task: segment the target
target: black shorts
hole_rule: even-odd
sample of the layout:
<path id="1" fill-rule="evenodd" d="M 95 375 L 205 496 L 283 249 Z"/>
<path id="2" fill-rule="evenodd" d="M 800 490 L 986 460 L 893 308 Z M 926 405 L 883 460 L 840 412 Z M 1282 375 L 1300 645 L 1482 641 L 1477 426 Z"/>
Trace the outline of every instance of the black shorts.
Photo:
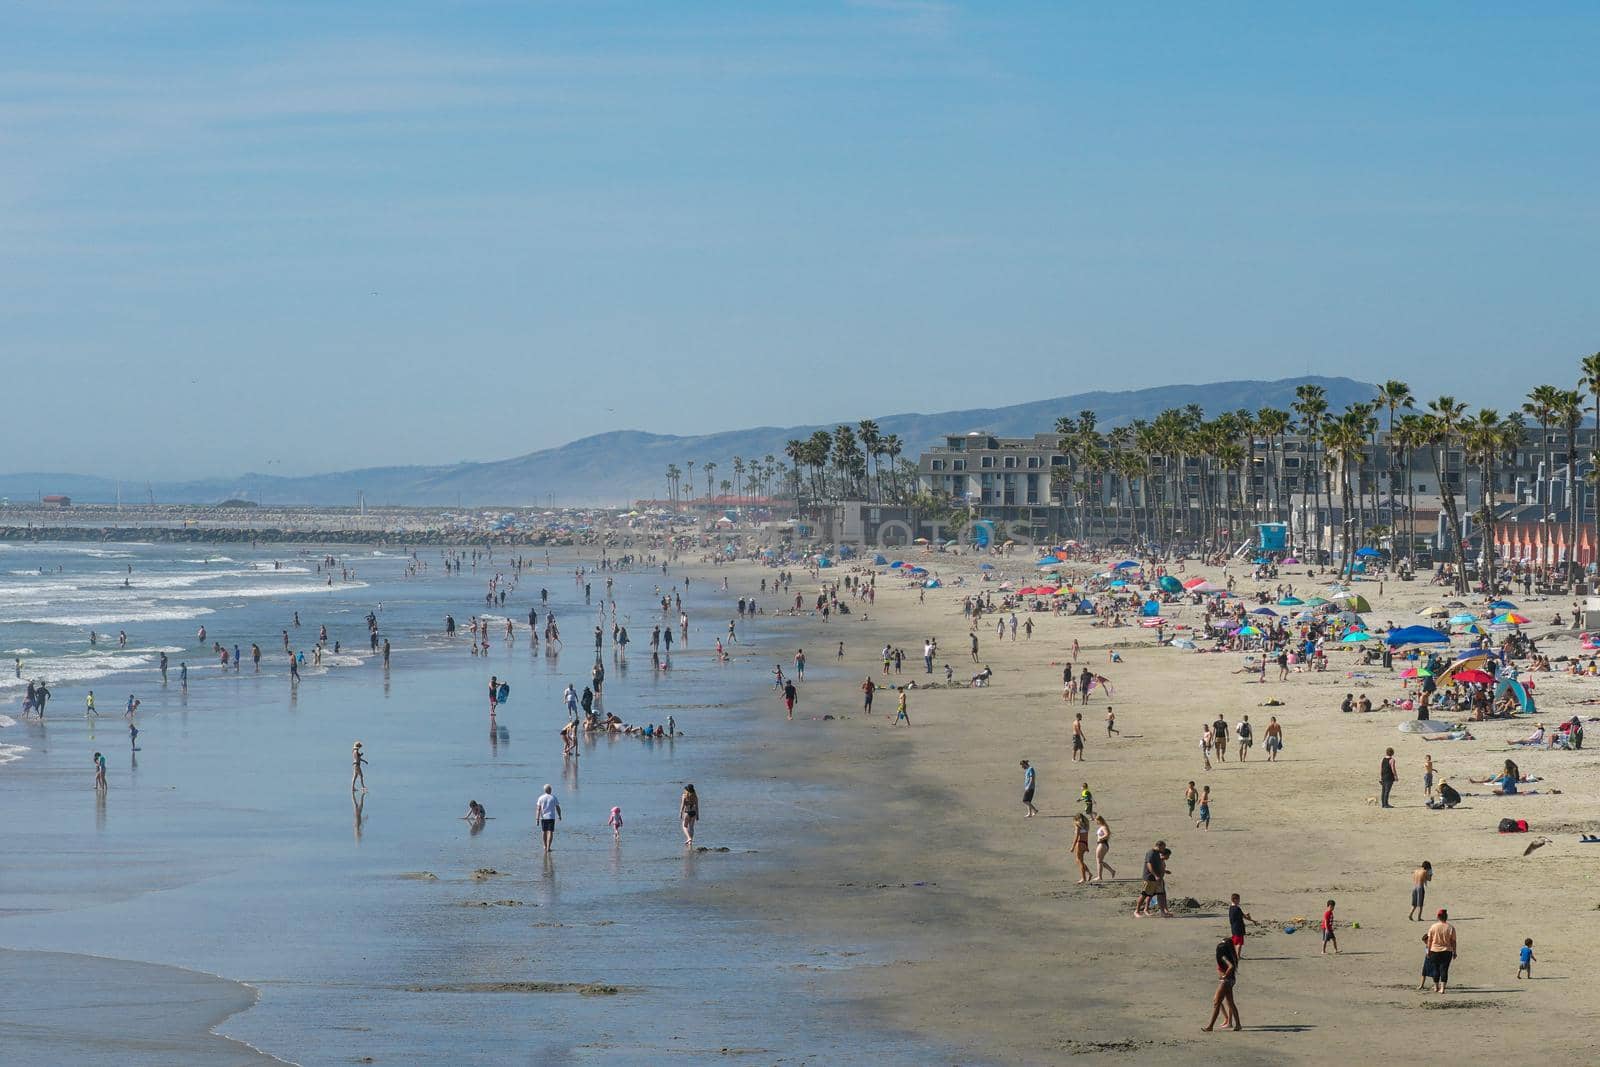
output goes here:
<path id="1" fill-rule="evenodd" d="M 1443 983 L 1448 981 L 1449 969 L 1454 953 L 1447 951 L 1429 951 L 1424 969 L 1424 975 L 1434 977 L 1438 982 Z"/>
<path id="2" fill-rule="evenodd" d="M 1034 794 L 1034 788 L 1028 788 L 1024 790 L 1022 799 L 1024 804 L 1031 804 Z"/>
<path id="3" fill-rule="evenodd" d="M 1072 748 L 1076 751 L 1084 749 L 1082 737 L 1078 735 L 1074 735 L 1072 739 Z"/>
<path id="4" fill-rule="evenodd" d="M 542 832 L 553 832 L 556 824 L 556 819 L 544 819 L 539 822 Z"/>
<path id="5" fill-rule="evenodd" d="M 1411 904 L 1413 908 L 1420 908 L 1424 906 L 1425 892 L 1425 887 L 1418 886 L 1413 888 L 1411 896 Z"/>

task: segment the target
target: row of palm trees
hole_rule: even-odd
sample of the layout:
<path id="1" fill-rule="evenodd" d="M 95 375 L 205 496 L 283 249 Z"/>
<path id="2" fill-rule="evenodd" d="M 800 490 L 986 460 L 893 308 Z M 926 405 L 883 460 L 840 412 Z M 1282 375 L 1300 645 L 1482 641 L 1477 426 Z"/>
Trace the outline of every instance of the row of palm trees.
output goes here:
<path id="1" fill-rule="evenodd" d="M 875 420 L 867 419 L 855 424 L 840 424 L 831 431 L 818 429 L 809 438 L 789 440 L 784 449 L 787 465 L 771 453 L 759 460 L 733 456 L 729 464 L 733 478 L 716 481 L 715 474 L 720 465 L 715 461 L 687 461 L 686 470 L 671 462 L 664 470 L 668 499 L 676 503 L 695 499 L 695 471 L 698 465 L 706 484 L 706 500 L 720 494 L 740 500 L 757 497 L 771 497 L 778 488 L 787 489 L 803 507 L 845 500 L 901 501 L 916 484 L 915 474 L 901 458 L 904 446 L 898 434 L 883 434 Z"/>
<path id="2" fill-rule="evenodd" d="M 1451 395 L 1438 396 L 1421 409 L 1408 383 L 1392 379 L 1378 387 L 1372 399 L 1331 412 L 1323 386 L 1299 385 L 1290 411 L 1271 407 L 1224 412 L 1211 419 L 1195 404 L 1102 432 L 1093 410 L 1057 420 L 1063 462 L 1054 469 L 1054 489 L 1068 506 L 1069 535 L 1102 534 L 1169 546 L 1184 542 L 1218 550 L 1245 537 L 1252 522 L 1287 521 L 1295 510 L 1332 514 L 1337 501 L 1344 528 L 1326 545 L 1322 521 L 1310 519 L 1310 549 L 1337 548 L 1342 569 L 1353 567 L 1356 549 L 1404 531 L 1392 544 L 1401 555 L 1412 559 L 1415 487 L 1409 474 L 1414 461 L 1426 455 L 1438 485 L 1459 587 L 1467 588 L 1462 510 L 1465 464 L 1475 468 L 1482 489 L 1474 516 L 1483 531 L 1485 579 L 1493 581 L 1497 491 L 1528 438 L 1527 418 L 1537 424 L 1547 472 L 1537 491 L 1543 522 L 1551 523 L 1552 430 L 1566 434 L 1566 485 L 1576 487 L 1579 463 L 1575 438 L 1587 407 L 1600 416 L 1600 352 L 1583 360 L 1577 389 L 1536 386 L 1519 409 L 1506 414 L 1487 407 L 1473 413 Z M 1285 443 L 1294 434 L 1305 447 L 1296 465 L 1285 464 Z M 1570 545 L 1578 542 L 1578 511 L 1568 490 Z M 1257 476 L 1257 456 L 1265 457 L 1265 476 Z M 1600 545 L 1600 515 L 1596 516 L 1595 542 Z"/>

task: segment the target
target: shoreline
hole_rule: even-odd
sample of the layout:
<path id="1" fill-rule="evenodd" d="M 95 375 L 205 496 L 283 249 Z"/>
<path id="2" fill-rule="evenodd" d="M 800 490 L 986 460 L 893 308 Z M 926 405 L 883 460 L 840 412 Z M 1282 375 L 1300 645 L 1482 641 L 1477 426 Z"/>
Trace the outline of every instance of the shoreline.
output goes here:
<path id="1" fill-rule="evenodd" d="M 9 1062 L 42 1063 L 183 1065 L 188 1064 L 283 1064 L 287 1062 L 217 1031 L 230 1018 L 255 1006 L 260 992 L 246 983 L 187 968 L 74 953 L 0 948 L 0 983 L 9 991 L 0 1013 L 0 1034 Z"/>

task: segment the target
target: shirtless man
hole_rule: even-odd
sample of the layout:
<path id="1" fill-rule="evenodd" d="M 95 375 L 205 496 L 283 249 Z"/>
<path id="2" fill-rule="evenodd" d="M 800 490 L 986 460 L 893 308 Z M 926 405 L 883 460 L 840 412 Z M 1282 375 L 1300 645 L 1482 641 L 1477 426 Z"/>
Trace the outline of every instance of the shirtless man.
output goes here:
<path id="1" fill-rule="evenodd" d="M 1412 877 L 1413 885 L 1411 896 L 1411 909 L 1408 915 L 1408 920 L 1422 921 L 1426 889 L 1433 875 L 1431 861 L 1423 861 L 1421 865 L 1413 871 Z"/>

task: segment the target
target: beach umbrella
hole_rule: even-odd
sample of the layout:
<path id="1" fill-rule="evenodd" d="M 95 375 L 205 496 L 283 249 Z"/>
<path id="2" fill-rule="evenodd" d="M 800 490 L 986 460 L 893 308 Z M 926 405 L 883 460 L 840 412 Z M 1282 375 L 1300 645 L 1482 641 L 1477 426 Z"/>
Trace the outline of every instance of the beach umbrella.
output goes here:
<path id="1" fill-rule="evenodd" d="M 1260 636 L 1261 631 L 1253 625 L 1247 625 L 1239 628 L 1238 633 L 1241 636 Z"/>
<path id="2" fill-rule="evenodd" d="M 1190 589 L 1203 584 L 1207 584 L 1207 579 L 1200 577 L 1195 577 L 1183 582 L 1184 589 Z"/>
<path id="3" fill-rule="evenodd" d="M 904 561 L 897 560 L 888 565 L 893 569 L 901 568 L 905 566 Z"/>
<path id="4" fill-rule="evenodd" d="M 1509 601 L 1501 600 L 1497 600 L 1489 603 L 1488 607 L 1490 610 L 1503 611 L 1507 611 L 1516 609 L 1517 605 Z"/>
<path id="5" fill-rule="evenodd" d="M 1222 593 L 1226 591 L 1221 588 L 1210 582 L 1202 579 L 1198 583 L 1186 586 L 1187 591 L 1195 593 Z"/>
<path id="6" fill-rule="evenodd" d="M 1128 584 L 1125 580 L 1118 579 L 1109 583 L 1109 588 L 1125 588 Z"/>
<path id="7" fill-rule="evenodd" d="M 1280 599 L 1277 603 L 1281 606 L 1296 606 L 1303 605 L 1305 601 L 1293 596 L 1287 596 Z"/>
<path id="8" fill-rule="evenodd" d="M 1413 644 L 1449 644 L 1449 636 L 1431 627 L 1421 626 L 1411 626 L 1392 631 L 1387 636 L 1385 640 L 1392 647 Z"/>
<path id="9" fill-rule="evenodd" d="M 885 556 L 879 555 L 874 555 L 874 565 L 884 565 L 888 562 Z"/>
<path id="10" fill-rule="evenodd" d="M 1457 682 L 1479 684 L 1491 684 L 1495 679 L 1484 671 L 1475 669 L 1453 671 L 1452 679 Z"/>
<path id="11" fill-rule="evenodd" d="M 1183 591 L 1183 584 L 1177 579 L 1170 575 L 1164 575 L 1159 580 L 1158 585 L 1164 591 L 1172 593 L 1177 593 Z"/>
<path id="12" fill-rule="evenodd" d="M 1352 644 L 1364 642 L 1373 639 L 1373 635 L 1362 631 L 1354 631 L 1344 637 L 1340 643 L 1348 643 Z"/>
<path id="13" fill-rule="evenodd" d="M 927 569 L 919 566 L 917 567 L 912 567 L 908 569 L 908 573 L 916 575 L 927 574 Z"/>
<path id="14" fill-rule="evenodd" d="M 1279 614 L 1269 607 L 1261 607 L 1250 611 L 1251 614 L 1276 617 Z"/>
<path id="15" fill-rule="evenodd" d="M 944 547 L 954 547 L 959 545 L 959 542 L 956 540 L 949 540 L 944 543 Z"/>
<path id="16" fill-rule="evenodd" d="M 1036 593 L 1039 595 L 1052 595 L 1057 592 L 1057 588 L 1054 586 L 1042 586 L 1036 587 Z"/>
<path id="17" fill-rule="evenodd" d="M 979 569 L 982 570 L 987 571 L 995 569 L 993 564 L 986 563 L 981 564 Z"/>
<path id="18" fill-rule="evenodd" d="M 1300 564 L 1301 560 L 1295 557 L 1286 557 L 1282 562 L 1285 564 Z"/>
<path id="19" fill-rule="evenodd" d="M 942 583 L 937 579 L 930 579 L 924 583 L 926 588 L 940 588 Z"/>
<path id="20" fill-rule="evenodd" d="M 1416 668 L 1406 668 L 1399 672 L 1399 677 L 1406 679 L 1414 678 L 1419 676 L 1419 670 Z"/>
<path id="21" fill-rule="evenodd" d="M 928 544 L 929 540 L 924 537 L 914 538 L 913 543 L 920 544 Z"/>
<path id="22" fill-rule="evenodd" d="M 1121 570 L 1133 568 L 1137 568 L 1139 565 L 1136 561 L 1126 560 L 1116 564 L 1111 570 Z"/>
<path id="23" fill-rule="evenodd" d="M 1030 586 L 1021 588 L 1016 591 L 1019 595 L 1032 595 L 1036 593 L 1036 587 Z"/>
<path id="24" fill-rule="evenodd" d="M 1450 609 L 1444 606 L 1435 606 L 1422 609 L 1417 614 L 1426 617 L 1443 617 L 1450 614 Z"/>
<path id="25" fill-rule="evenodd" d="M 1511 625 L 1516 626 L 1530 623 L 1530 619 L 1525 616 L 1512 612 L 1508 612 L 1496 617 L 1492 621 L 1498 625 Z"/>
<path id="26" fill-rule="evenodd" d="M 1330 602 L 1322 597 L 1314 596 L 1305 601 L 1306 605 L 1313 607 L 1317 607 L 1325 605 Z"/>
<path id="27" fill-rule="evenodd" d="M 1453 625 L 1464 625 L 1479 621 L 1475 615 L 1468 613 L 1460 613 L 1449 617 L 1449 623 Z"/>

